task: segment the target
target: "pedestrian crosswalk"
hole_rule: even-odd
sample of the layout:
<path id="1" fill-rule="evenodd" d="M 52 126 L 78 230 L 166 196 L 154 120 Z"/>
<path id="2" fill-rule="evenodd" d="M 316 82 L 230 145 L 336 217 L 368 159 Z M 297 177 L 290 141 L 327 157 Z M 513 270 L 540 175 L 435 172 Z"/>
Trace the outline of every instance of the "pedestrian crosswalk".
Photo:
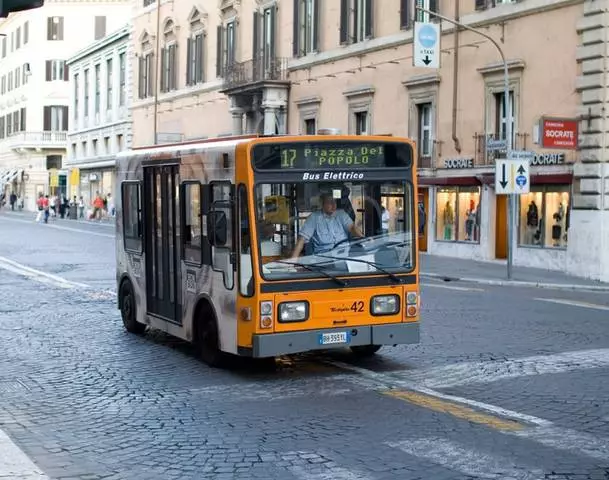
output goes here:
<path id="1" fill-rule="evenodd" d="M 451 471 L 475 478 L 497 478 L 515 480 L 541 480 L 545 478 L 542 470 L 529 465 L 525 466 L 517 464 L 508 452 L 504 455 L 486 453 L 481 449 L 472 449 L 445 438 L 434 437 L 414 438 L 406 441 L 386 443 L 388 446 L 402 450 L 406 454 L 445 468 Z"/>

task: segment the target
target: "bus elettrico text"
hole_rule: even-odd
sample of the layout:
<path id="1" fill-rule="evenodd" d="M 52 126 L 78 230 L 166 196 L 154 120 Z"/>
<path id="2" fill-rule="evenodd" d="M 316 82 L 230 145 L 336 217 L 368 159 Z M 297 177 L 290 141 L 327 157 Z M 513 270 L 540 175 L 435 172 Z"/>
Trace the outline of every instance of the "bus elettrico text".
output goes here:
<path id="1" fill-rule="evenodd" d="M 419 343 L 419 301 L 415 145 L 410 139 L 384 136 L 351 136 L 320 134 L 297 136 L 243 136 L 138 148 L 119 154 L 116 169 L 117 201 L 116 234 L 118 305 L 126 331 L 142 334 L 148 326 L 194 343 L 206 363 L 217 366 L 230 354 L 260 358 L 325 349 L 349 347 L 355 355 L 370 356 L 386 345 Z"/>

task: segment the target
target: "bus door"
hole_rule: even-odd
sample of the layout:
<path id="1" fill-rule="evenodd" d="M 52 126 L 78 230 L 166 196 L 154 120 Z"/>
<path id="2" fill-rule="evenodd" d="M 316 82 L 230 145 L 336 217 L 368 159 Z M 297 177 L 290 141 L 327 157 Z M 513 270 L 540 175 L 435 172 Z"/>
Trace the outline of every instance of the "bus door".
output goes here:
<path id="1" fill-rule="evenodd" d="M 173 165 L 156 166 L 144 167 L 145 186 L 144 191 L 145 237 L 147 309 L 149 313 L 163 318 L 174 323 L 181 324 L 181 303 L 180 294 L 181 290 L 180 261 L 180 250 L 178 241 L 179 223 L 178 195 L 179 187 L 179 165 Z"/>

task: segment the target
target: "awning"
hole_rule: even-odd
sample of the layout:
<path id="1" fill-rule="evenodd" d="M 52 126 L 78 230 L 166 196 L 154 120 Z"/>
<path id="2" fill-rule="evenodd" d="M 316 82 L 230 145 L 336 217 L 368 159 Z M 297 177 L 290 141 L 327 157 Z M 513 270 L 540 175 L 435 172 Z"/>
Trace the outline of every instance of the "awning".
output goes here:
<path id="1" fill-rule="evenodd" d="M 19 175 L 24 170 L 20 169 L 12 169 L 7 172 L 7 173 L 4 179 L 5 184 L 6 183 L 10 183 L 14 181 Z"/>

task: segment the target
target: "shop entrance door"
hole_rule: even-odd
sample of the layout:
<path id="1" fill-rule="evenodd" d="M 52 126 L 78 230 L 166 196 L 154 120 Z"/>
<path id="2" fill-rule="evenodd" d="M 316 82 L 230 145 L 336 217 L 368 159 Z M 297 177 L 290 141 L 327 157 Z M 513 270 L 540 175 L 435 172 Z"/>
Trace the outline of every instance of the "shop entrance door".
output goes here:
<path id="1" fill-rule="evenodd" d="M 144 167 L 144 197 L 145 231 L 146 285 L 148 313 L 155 315 L 177 324 L 181 324 L 180 289 L 180 252 L 177 234 L 179 226 L 178 213 L 178 203 L 179 167 L 174 165 Z"/>
<path id="2" fill-rule="evenodd" d="M 508 240 L 507 235 L 508 217 L 507 213 L 508 197 L 507 195 L 496 195 L 496 221 L 495 230 L 496 234 L 495 243 L 495 257 L 498 259 L 507 259 L 507 252 Z"/>
<path id="3" fill-rule="evenodd" d="M 418 196 L 417 215 L 418 213 L 418 209 L 420 204 L 422 204 L 424 212 L 424 217 L 423 219 L 425 223 L 424 225 L 419 225 L 418 244 L 419 242 L 419 251 L 423 252 L 427 252 L 428 246 L 428 230 L 427 226 L 429 223 L 429 189 L 426 188 L 422 189 L 418 189 Z M 420 222 L 422 217 L 419 214 L 419 220 Z"/>

